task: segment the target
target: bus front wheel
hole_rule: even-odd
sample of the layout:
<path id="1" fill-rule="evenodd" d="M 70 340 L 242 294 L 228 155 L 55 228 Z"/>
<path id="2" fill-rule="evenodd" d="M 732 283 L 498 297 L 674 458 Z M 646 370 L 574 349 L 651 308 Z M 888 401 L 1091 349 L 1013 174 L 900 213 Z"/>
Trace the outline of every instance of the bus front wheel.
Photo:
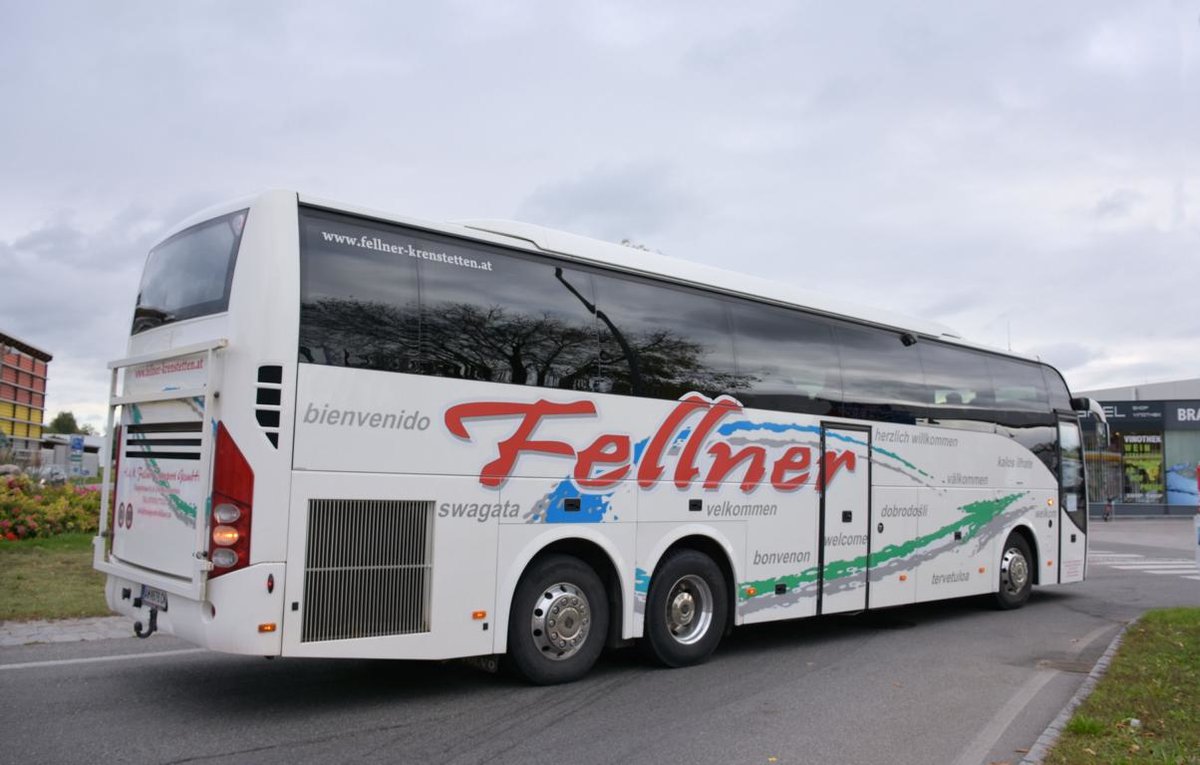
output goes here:
<path id="1" fill-rule="evenodd" d="M 508 651 L 510 662 L 517 673 L 532 683 L 546 685 L 574 681 L 587 673 L 602 652 L 608 629 L 608 602 L 603 584 L 592 568 L 577 558 L 565 555 L 550 555 L 535 562 L 523 575 L 514 594 L 508 626 Z"/>
<path id="2" fill-rule="evenodd" d="M 1024 605 L 1031 595 L 1033 574 L 1032 555 L 1028 544 L 1024 537 L 1014 532 L 1009 536 L 1004 545 L 999 574 L 999 588 L 996 594 L 997 607 L 1005 610 L 1018 608 Z"/>
<path id="3" fill-rule="evenodd" d="M 726 627 L 728 608 L 727 588 L 721 570 L 706 554 L 693 550 L 681 550 L 670 555 L 654 574 L 647 597 L 644 645 L 652 656 L 666 666 L 680 667 L 699 663 L 707 659 L 716 648 Z"/>

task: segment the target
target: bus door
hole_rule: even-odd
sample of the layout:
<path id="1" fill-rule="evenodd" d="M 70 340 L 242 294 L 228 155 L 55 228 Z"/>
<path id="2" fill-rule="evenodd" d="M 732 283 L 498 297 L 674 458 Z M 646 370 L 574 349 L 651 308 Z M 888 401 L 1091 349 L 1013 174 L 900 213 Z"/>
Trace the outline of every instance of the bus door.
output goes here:
<path id="1" fill-rule="evenodd" d="M 867 606 L 868 565 L 871 514 L 870 509 L 870 446 L 871 432 L 869 428 L 839 425 L 822 427 L 821 504 L 821 540 L 819 569 L 821 578 L 819 613 L 826 614 L 865 610 Z"/>
<path id="2" fill-rule="evenodd" d="M 1084 456 L 1079 422 L 1072 418 L 1061 418 L 1058 425 L 1060 466 L 1059 537 L 1059 582 L 1083 581 L 1085 573 L 1087 538 L 1087 505 Z"/>

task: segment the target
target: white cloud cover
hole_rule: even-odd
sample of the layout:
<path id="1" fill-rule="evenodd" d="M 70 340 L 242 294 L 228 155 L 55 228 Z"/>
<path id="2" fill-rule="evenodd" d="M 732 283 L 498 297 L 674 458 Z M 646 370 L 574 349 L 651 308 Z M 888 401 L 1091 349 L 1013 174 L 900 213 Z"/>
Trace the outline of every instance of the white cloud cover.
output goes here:
<path id="1" fill-rule="evenodd" d="M 277 186 L 431 219 L 511 216 L 612 240 L 626 237 L 677 257 L 728 267 L 951 324 L 976 341 L 1034 353 L 1059 366 L 1075 389 L 1200 375 L 1200 311 L 1194 309 L 1200 241 L 1200 60 L 1200 0 L 1175 2 L 1075 2 L 1036 7 L 946 2 L 910 6 L 779 2 L 749 5 L 503 3 L 383 4 L 258 3 L 196 4 L 6 4 L 0 8 L 0 238 L 0 329 L 53 352 L 47 405 L 99 425 L 106 391 L 105 361 L 121 355 L 144 254 L 166 226 L 209 203 Z"/>

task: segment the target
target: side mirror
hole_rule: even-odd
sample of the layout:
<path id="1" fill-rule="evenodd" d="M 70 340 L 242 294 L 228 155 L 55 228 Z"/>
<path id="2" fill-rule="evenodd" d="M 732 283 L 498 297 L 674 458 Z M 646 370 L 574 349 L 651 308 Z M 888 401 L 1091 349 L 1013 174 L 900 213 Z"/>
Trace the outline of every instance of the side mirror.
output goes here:
<path id="1" fill-rule="evenodd" d="M 1085 412 L 1090 412 L 1092 409 L 1092 401 L 1087 397 L 1073 397 L 1070 401 L 1071 406 L 1074 411 Z"/>

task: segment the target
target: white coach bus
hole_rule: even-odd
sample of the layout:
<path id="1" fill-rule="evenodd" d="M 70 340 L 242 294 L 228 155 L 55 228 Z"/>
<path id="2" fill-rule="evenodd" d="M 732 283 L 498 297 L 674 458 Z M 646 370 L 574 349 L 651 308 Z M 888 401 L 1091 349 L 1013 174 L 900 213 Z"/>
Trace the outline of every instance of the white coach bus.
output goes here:
<path id="1" fill-rule="evenodd" d="M 587 672 L 604 648 L 637 640 L 669 667 L 702 662 L 732 626 L 991 593 L 1004 609 L 1023 605 L 1033 586 L 1081 581 L 1085 575 L 1087 526 L 1079 411 L 1097 407 L 1071 396 L 1059 372 L 1034 360 L 969 345 L 943 327 L 845 306 L 773 283 L 534 226 L 494 221 L 436 225 L 275 191 L 198 214 L 180 225 L 147 256 L 125 359 L 113 362 L 109 425 L 119 424 L 119 450 L 105 474 L 106 502 L 94 551 L 111 608 L 133 619 L 140 636 L 160 629 L 212 650 L 271 656 L 431 659 L 504 656 L 518 672 L 537 684 L 573 680 Z"/>

